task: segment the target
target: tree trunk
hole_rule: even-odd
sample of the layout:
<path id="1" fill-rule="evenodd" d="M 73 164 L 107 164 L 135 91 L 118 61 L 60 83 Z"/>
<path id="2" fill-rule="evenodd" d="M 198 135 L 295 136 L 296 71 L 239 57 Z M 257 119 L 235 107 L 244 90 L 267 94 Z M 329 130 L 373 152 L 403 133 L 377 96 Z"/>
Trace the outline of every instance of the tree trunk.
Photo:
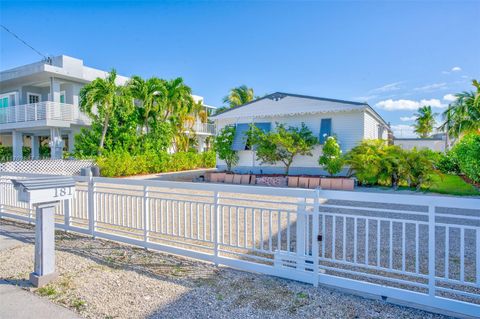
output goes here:
<path id="1" fill-rule="evenodd" d="M 109 121 L 109 117 L 107 116 L 105 120 L 104 125 L 102 132 L 101 138 L 99 146 L 98 155 L 100 155 L 102 150 L 103 150 L 104 143 L 106 134 L 108 127 Z"/>

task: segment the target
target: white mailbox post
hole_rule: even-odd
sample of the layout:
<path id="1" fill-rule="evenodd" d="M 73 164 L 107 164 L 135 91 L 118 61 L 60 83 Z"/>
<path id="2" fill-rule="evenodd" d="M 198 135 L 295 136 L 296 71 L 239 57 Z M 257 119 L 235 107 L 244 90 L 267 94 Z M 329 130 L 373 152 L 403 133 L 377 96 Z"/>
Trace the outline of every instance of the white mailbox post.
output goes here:
<path id="1" fill-rule="evenodd" d="M 75 191 L 75 182 L 72 177 L 55 176 L 55 177 L 12 180 L 14 186 L 17 191 L 19 201 L 31 203 L 35 207 L 36 213 L 35 236 L 35 262 L 34 271 L 30 275 L 30 280 L 34 286 L 39 287 L 43 286 L 58 276 L 55 270 L 55 253 L 54 249 L 55 229 L 55 223 L 54 219 L 55 207 L 60 201 L 72 199 Z"/>

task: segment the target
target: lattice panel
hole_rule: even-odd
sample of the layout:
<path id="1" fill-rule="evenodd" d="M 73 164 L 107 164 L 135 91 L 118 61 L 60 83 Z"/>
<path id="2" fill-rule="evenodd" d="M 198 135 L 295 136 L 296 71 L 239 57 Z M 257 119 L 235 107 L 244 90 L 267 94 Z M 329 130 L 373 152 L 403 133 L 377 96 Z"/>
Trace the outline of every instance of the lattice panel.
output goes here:
<path id="1" fill-rule="evenodd" d="M 34 173 L 39 174 L 68 175 L 79 175 L 82 168 L 90 167 L 93 166 L 93 160 L 74 160 L 52 159 L 42 159 L 40 160 L 35 160 L 15 161 L 0 163 L 0 172 Z"/>

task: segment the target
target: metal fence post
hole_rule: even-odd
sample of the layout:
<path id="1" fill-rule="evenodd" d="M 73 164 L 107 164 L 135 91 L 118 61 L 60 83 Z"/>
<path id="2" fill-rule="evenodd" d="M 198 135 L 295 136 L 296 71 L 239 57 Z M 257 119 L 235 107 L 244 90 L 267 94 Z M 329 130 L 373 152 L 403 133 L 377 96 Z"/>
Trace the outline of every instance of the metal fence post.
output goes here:
<path id="1" fill-rule="evenodd" d="M 94 190 L 95 192 L 94 178 L 92 173 L 89 169 L 88 176 L 88 209 L 89 229 L 92 235 L 95 239 L 95 225 L 96 211 L 95 213 L 96 207 L 95 199 Z"/>
<path id="2" fill-rule="evenodd" d="M 319 228 L 319 204 L 320 190 L 318 187 L 315 192 L 313 211 L 312 218 L 312 247 L 313 269 L 313 285 L 317 288 L 319 281 L 319 246 L 318 242 Z"/>
<path id="3" fill-rule="evenodd" d="M 150 218 L 150 214 L 148 192 L 148 186 L 144 186 L 143 197 L 143 207 L 144 233 L 144 246 L 146 250 L 147 248 L 149 232 Z"/>
<path id="4" fill-rule="evenodd" d="M 435 288 L 436 284 L 435 279 L 435 206 L 431 204 L 428 207 L 428 214 L 429 228 L 428 235 L 429 233 L 428 248 L 428 287 L 428 291 L 431 298 L 435 298 L 436 294 Z"/>
<path id="5" fill-rule="evenodd" d="M 219 230 L 219 208 L 220 210 L 219 203 L 219 196 L 218 191 L 214 191 L 214 209 L 215 213 L 214 218 L 214 262 L 217 267 L 218 265 L 218 249 L 219 235 L 220 237 Z"/>

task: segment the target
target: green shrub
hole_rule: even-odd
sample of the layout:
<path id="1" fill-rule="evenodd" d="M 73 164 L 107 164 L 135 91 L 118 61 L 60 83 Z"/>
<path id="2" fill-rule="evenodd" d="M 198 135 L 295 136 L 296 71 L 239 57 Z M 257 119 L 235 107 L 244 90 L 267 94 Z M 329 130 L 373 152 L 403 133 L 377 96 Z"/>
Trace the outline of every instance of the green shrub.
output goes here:
<path id="1" fill-rule="evenodd" d="M 358 180 L 363 185 L 371 185 L 378 184 L 381 172 L 382 150 L 385 146 L 385 142 L 378 140 L 364 140 L 362 143 L 352 148 L 346 156 L 346 162 L 350 167 L 350 174 L 354 173 Z"/>
<path id="2" fill-rule="evenodd" d="M 214 144 L 214 148 L 218 154 L 218 157 L 222 160 L 224 160 L 227 166 L 227 171 L 231 171 L 232 166 L 237 165 L 239 159 L 237 151 L 232 150 L 232 147 L 236 129 L 235 125 L 229 125 L 224 127 L 224 128 L 220 130 L 215 138 Z"/>
<path id="3" fill-rule="evenodd" d="M 459 167 L 461 172 L 465 174 L 467 177 L 476 182 L 480 182 L 480 134 L 473 133 L 465 136 L 455 145 L 452 151 L 457 159 Z"/>
<path id="4" fill-rule="evenodd" d="M 127 176 L 145 174 L 180 171 L 201 168 L 206 168 L 215 167 L 215 153 L 212 151 L 202 153 L 190 152 L 181 152 L 170 154 L 163 152 L 148 151 L 142 154 L 136 155 L 132 155 L 128 152 L 123 150 L 114 150 L 116 151 L 106 152 L 97 158 L 97 164 L 100 168 L 102 176 L 110 177 Z"/>
<path id="5" fill-rule="evenodd" d="M 330 175 L 332 176 L 338 173 L 342 170 L 345 160 L 342 156 L 342 152 L 338 143 L 334 136 L 329 136 L 323 146 L 322 151 L 322 155 L 319 159 L 319 164 L 323 166 Z"/>
<path id="6" fill-rule="evenodd" d="M 347 163 L 350 167 L 351 173 L 354 173 L 362 185 L 388 185 L 395 188 L 401 183 L 418 189 L 422 186 L 428 185 L 431 176 L 433 172 L 435 159 L 438 155 L 434 152 L 427 150 L 418 150 L 414 149 L 409 151 L 403 150 L 397 146 L 388 146 L 383 141 L 375 140 L 365 140 L 359 145 L 353 148 L 347 155 Z"/>
<path id="7" fill-rule="evenodd" d="M 446 174 L 458 174 L 460 173 L 460 169 L 458 161 L 458 159 L 455 152 L 451 151 L 449 151 L 445 153 L 441 153 L 438 159 L 435 163 L 435 167 L 443 173 Z"/>

